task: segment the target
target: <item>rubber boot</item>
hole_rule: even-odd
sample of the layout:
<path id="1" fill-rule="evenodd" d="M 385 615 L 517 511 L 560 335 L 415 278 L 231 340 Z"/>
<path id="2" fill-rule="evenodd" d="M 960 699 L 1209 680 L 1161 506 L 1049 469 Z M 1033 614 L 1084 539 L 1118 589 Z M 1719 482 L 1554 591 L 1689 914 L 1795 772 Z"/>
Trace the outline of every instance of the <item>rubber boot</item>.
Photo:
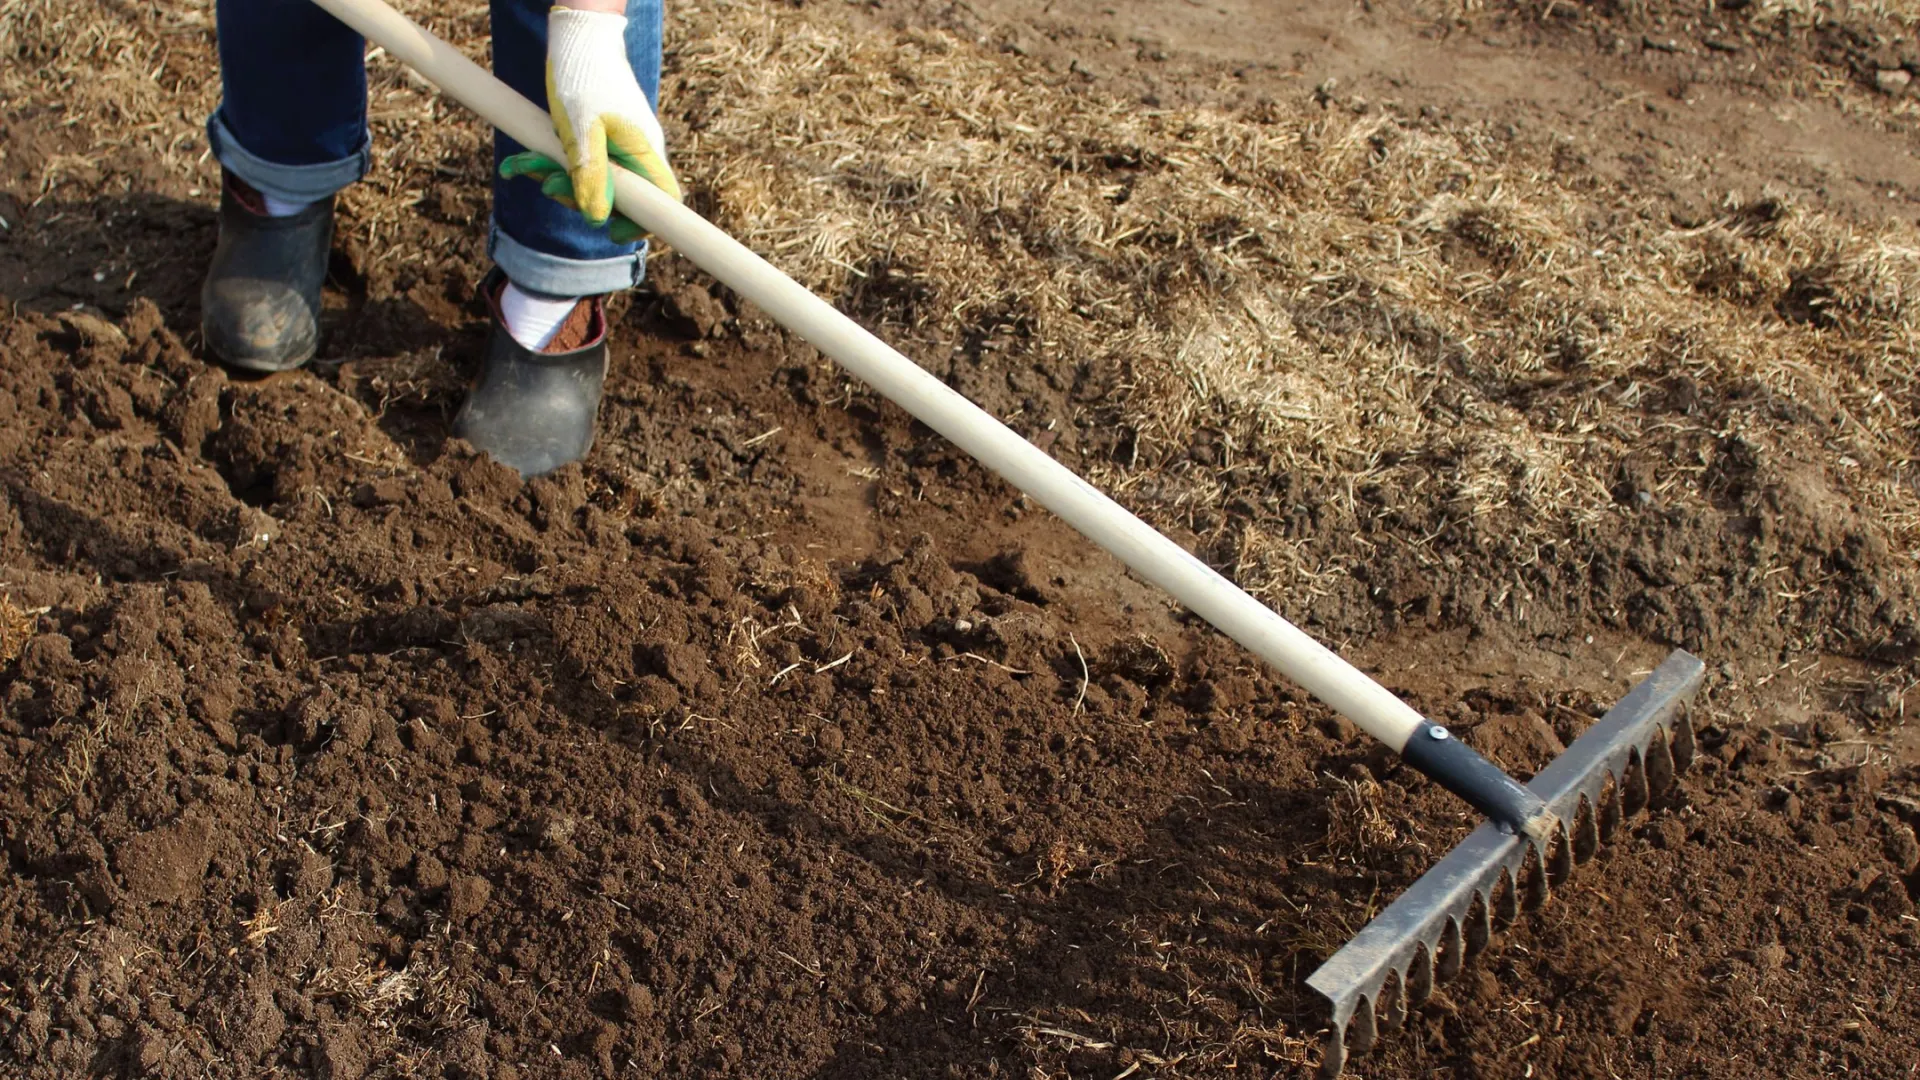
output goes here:
<path id="1" fill-rule="evenodd" d="M 481 290 L 491 309 L 492 328 L 481 370 L 455 421 L 455 434 L 529 479 L 583 458 L 592 445 L 608 362 L 607 322 L 601 298 L 584 298 L 544 352 L 531 350 L 512 339 L 501 312 L 500 298 L 507 279 L 497 268 L 482 283 Z"/>
<path id="2" fill-rule="evenodd" d="M 334 201 L 330 196 L 289 217 L 268 216 L 261 196 L 237 177 L 224 173 L 217 246 L 202 288 L 202 332 L 210 352 L 226 365 L 251 371 L 274 372 L 298 368 L 315 356 L 318 340 L 318 319 L 334 219 Z"/>

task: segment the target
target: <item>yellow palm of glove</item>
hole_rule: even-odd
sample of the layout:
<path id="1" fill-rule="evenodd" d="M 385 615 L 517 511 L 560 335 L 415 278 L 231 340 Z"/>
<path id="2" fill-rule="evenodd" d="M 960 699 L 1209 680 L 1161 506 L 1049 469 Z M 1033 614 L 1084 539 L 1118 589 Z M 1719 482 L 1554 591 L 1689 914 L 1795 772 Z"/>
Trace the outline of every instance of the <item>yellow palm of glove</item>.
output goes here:
<path id="1" fill-rule="evenodd" d="M 594 226 L 606 224 L 613 210 L 612 164 L 616 162 L 635 171 L 678 201 L 684 196 L 664 153 L 664 133 L 626 58 L 624 39 L 625 16 L 555 7 L 549 16 L 548 100 L 555 127 L 567 155 L 573 203 Z"/>

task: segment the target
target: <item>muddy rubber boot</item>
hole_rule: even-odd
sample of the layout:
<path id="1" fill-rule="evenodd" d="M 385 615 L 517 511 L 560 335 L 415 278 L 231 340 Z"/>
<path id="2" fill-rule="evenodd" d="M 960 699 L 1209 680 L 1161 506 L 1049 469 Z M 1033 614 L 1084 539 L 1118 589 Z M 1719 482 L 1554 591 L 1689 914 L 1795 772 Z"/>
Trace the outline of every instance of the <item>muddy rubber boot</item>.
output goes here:
<path id="1" fill-rule="evenodd" d="M 226 365 L 251 371 L 276 372 L 299 368 L 314 356 L 318 340 L 318 320 L 334 217 L 334 198 L 321 199 L 295 216 L 270 217 L 260 194 L 233 175 L 224 173 L 217 246 L 202 288 L 202 332 L 210 352 Z"/>
<path id="2" fill-rule="evenodd" d="M 497 268 L 481 284 L 492 315 L 492 328 L 481 370 L 455 421 L 455 434 L 529 479 L 584 457 L 592 445 L 608 362 L 607 326 L 603 302 L 597 296 L 581 300 L 545 351 L 530 350 L 513 339 L 501 313 L 500 298 L 507 279 Z"/>

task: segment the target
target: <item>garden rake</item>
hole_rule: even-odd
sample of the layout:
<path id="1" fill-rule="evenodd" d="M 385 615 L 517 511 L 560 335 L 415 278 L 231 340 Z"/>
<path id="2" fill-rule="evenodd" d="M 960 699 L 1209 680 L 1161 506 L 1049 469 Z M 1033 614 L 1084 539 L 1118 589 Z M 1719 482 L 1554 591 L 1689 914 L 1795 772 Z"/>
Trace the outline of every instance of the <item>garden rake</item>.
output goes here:
<path id="1" fill-rule="evenodd" d="M 1701 681 L 1701 661 L 1679 651 L 1525 786 L 1066 468 L 707 221 L 633 174 L 615 169 L 616 208 L 999 475 L 1398 753 L 1409 764 L 1490 818 L 1307 980 L 1333 1004 L 1332 1030 L 1323 1062 L 1328 1075 L 1340 1072 L 1349 1049 L 1364 1050 L 1381 1027 L 1394 1025 L 1470 955 L 1485 947 L 1493 926 L 1544 900 L 1548 889 L 1687 763 L 1693 739 L 1681 707 Z M 319 5 L 530 149 L 565 160 L 548 114 L 380 0 L 315 0 Z"/>

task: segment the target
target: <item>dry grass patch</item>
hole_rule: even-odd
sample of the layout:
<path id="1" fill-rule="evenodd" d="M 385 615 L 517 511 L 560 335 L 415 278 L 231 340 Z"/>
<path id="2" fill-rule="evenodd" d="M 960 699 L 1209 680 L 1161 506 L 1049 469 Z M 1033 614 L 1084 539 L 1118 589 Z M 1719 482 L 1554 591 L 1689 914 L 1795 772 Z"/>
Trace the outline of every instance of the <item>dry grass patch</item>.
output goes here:
<path id="1" fill-rule="evenodd" d="M 1329 777 L 1334 786 L 1325 838 L 1326 849 L 1337 860 L 1372 865 L 1383 861 L 1403 845 L 1403 839 L 1399 830 L 1381 808 L 1388 797 L 1380 784 L 1361 769 L 1346 777 Z"/>
<path id="2" fill-rule="evenodd" d="M 1101 482 L 1161 524 L 1190 528 L 1250 586 L 1276 596 L 1328 588 L 1347 568 L 1287 526 L 1292 506 L 1309 492 L 1341 523 L 1408 515 L 1428 530 L 1463 523 L 1519 543 L 1554 544 L 1626 511 L 1614 489 L 1621 460 L 1637 448 L 1662 447 L 1661 494 L 1704 501 L 1700 479 L 1727 438 L 1784 446 L 1838 463 L 1850 496 L 1914 550 L 1915 299 L 1920 246 L 1910 225 L 1859 229 L 1770 193 L 1730 194 L 1721 217 L 1701 229 L 1675 230 L 1650 202 L 1585 177 L 1565 146 L 1523 144 L 1473 125 L 1446 127 L 1301 100 L 1234 112 L 1149 109 L 1061 83 L 1024 61 L 943 33 L 854 34 L 815 14 L 728 0 L 679 6 L 683 45 L 669 95 L 693 121 L 678 150 L 687 174 L 705 179 L 709 213 L 803 281 L 877 322 L 922 364 L 945 371 L 958 351 L 993 378 L 1036 367 L 1073 378 L 1117 370 L 1109 397 L 1068 406 L 1091 432 L 1111 420 L 1125 436 L 1085 463 Z M 1229 516 L 1220 507 L 1238 498 L 1258 512 Z"/>
<path id="3" fill-rule="evenodd" d="M 34 628 L 36 619 L 34 613 L 17 606 L 9 596 L 0 595 L 0 665 L 8 664 L 19 656 Z"/>

